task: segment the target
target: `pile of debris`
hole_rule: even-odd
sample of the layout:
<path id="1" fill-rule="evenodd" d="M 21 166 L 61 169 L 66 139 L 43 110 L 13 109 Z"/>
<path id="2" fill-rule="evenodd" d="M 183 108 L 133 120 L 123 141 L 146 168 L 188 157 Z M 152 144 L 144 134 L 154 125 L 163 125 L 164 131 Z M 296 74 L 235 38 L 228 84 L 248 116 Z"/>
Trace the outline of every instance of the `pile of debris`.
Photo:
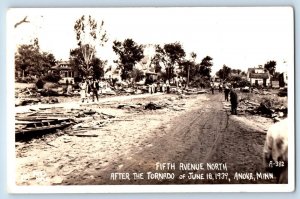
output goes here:
<path id="1" fill-rule="evenodd" d="M 139 109 L 143 108 L 143 104 L 139 103 L 133 104 L 126 104 L 122 103 L 124 104 L 120 104 L 116 107 L 119 109 Z"/>
<path id="2" fill-rule="evenodd" d="M 26 117 L 18 115 L 16 116 L 15 129 L 15 137 L 16 141 L 23 140 L 30 140 L 31 138 L 38 137 L 43 135 L 57 130 L 58 129 L 63 129 L 73 124 L 74 124 L 74 120 L 68 118 L 60 117 L 52 117 L 32 116 L 28 116 Z"/>
<path id="3" fill-rule="evenodd" d="M 158 104 L 151 102 L 145 105 L 145 110 L 153 110 L 162 109 L 162 106 Z"/>
<path id="4" fill-rule="evenodd" d="M 253 114 L 258 114 L 263 116 L 265 117 L 272 118 L 276 121 L 278 121 L 286 117 L 287 117 L 288 112 L 288 108 L 282 104 L 276 104 L 270 100 L 269 99 L 265 99 L 260 103 L 253 102 L 246 99 L 241 99 L 239 104 L 238 107 L 239 111 L 243 111 L 255 115 Z"/>
<path id="5" fill-rule="evenodd" d="M 22 89 L 15 89 L 15 96 L 18 98 L 33 97 L 37 97 L 37 93 L 35 88 L 26 88 Z"/>
<path id="6" fill-rule="evenodd" d="M 126 103 L 128 104 L 123 103 L 118 105 L 117 108 L 120 109 L 124 109 L 137 111 L 152 110 L 164 109 L 165 108 L 176 111 L 186 110 L 183 108 L 185 104 L 184 102 L 179 99 L 181 99 L 185 98 L 185 95 L 183 94 L 180 95 L 171 97 L 167 99 L 162 100 L 154 103 L 155 102 L 139 103 Z"/>
<path id="7" fill-rule="evenodd" d="M 191 89 L 186 89 L 182 91 L 183 94 L 188 95 L 190 95 L 203 94 L 207 93 L 207 90 L 202 89 L 200 90 L 196 89 L 198 88 L 193 88 Z"/>
<path id="8" fill-rule="evenodd" d="M 52 104 L 57 103 L 59 102 L 57 98 L 54 98 L 60 96 L 65 96 L 63 92 L 59 92 L 52 89 L 43 89 L 29 88 L 25 88 L 23 89 L 16 89 L 15 96 L 15 106 L 19 106 L 32 105 L 41 103 Z"/>
<path id="9" fill-rule="evenodd" d="M 280 89 L 277 95 L 280 97 L 285 97 L 288 95 L 288 91 L 287 88 L 284 88 Z"/>
<path id="10" fill-rule="evenodd" d="M 58 130 L 63 130 L 71 126 L 73 126 L 65 131 L 69 135 L 73 135 L 79 132 L 81 133 L 85 132 L 89 130 L 98 129 L 102 127 L 109 122 L 113 122 L 109 119 L 115 118 L 115 116 L 97 112 L 92 110 L 82 109 L 73 109 L 69 110 L 58 107 L 55 108 L 44 108 L 32 109 L 28 112 L 22 113 L 17 113 L 15 117 L 16 121 L 15 130 L 16 140 L 18 141 L 23 140 L 27 141 L 33 138 L 39 137 L 49 133 L 54 133 Z"/>
<path id="11" fill-rule="evenodd" d="M 46 104 L 52 104 L 59 103 L 59 100 L 57 98 L 53 97 L 38 97 L 36 98 L 16 98 L 15 101 L 15 106 L 21 106 L 32 105 L 41 103 Z"/>

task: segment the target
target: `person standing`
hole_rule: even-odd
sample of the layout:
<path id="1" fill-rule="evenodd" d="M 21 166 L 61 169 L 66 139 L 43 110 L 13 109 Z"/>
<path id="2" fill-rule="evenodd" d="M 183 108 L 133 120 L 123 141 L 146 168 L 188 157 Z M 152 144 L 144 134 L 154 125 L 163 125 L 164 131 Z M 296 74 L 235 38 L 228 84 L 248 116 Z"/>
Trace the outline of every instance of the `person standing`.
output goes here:
<path id="1" fill-rule="evenodd" d="M 176 84 L 176 89 L 180 88 L 179 87 L 179 79 L 176 75 L 174 78 L 175 86 Z"/>
<path id="2" fill-rule="evenodd" d="M 65 84 L 66 82 L 66 87 L 65 88 L 67 94 L 68 92 L 68 90 L 69 82 L 67 78 L 66 80 Z"/>
<path id="3" fill-rule="evenodd" d="M 212 81 L 211 86 L 211 91 L 213 95 L 214 93 L 214 83 Z"/>
<path id="4" fill-rule="evenodd" d="M 231 114 L 236 115 L 237 115 L 238 98 L 238 97 L 236 92 L 233 87 L 232 89 L 231 87 L 230 94 L 231 110 Z"/>
<path id="5" fill-rule="evenodd" d="M 170 84 L 169 80 L 166 80 L 166 92 L 169 93 L 170 93 Z"/>
<path id="6" fill-rule="evenodd" d="M 148 91 L 151 95 L 153 93 L 152 88 L 152 84 L 149 84 L 148 87 Z"/>
<path id="7" fill-rule="evenodd" d="M 160 81 L 157 81 L 156 86 L 157 86 L 156 91 L 157 92 L 161 92 L 161 86 Z"/>
<path id="8" fill-rule="evenodd" d="M 166 91 L 166 87 L 167 87 L 165 82 L 163 82 L 162 85 L 162 92 L 165 93 Z"/>
<path id="9" fill-rule="evenodd" d="M 226 83 L 224 91 L 225 97 L 225 101 L 228 101 L 228 97 L 230 90 L 227 84 Z"/>
<path id="10" fill-rule="evenodd" d="M 81 102 L 83 103 L 86 97 L 86 89 L 87 85 L 84 79 L 80 84 L 79 86 L 80 88 L 80 94 Z"/>
<path id="11" fill-rule="evenodd" d="M 221 93 L 223 89 L 222 86 L 221 82 L 219 85 L 219 93 Z"/>
<path id="12" fill-rule="evenodd" d="M 73 88 L 71 83 L 70 83 L 67 88 L 67 95 L 71 95 L 73 91 Z"/>
<path id="13" fill-rule="evenodd" d="M 87 87 L 86 91 L 87 95 L 86 93 L 87 97 L 87 102 L 88 104 L 90 97 L 91 99 L 92 85 L 92 81 L 91 80 L 87 80 Z"/>
<path id="14" fill-rule="evenodd" d="M 153 82 L 152 87 L 153 85 L 153 93 L 157 93 L 157 82 L 155 82 L 157 81 Z"/>
<path id="15" fill-rule="evenodd" d="M 98 89 L 96 89 L 100 87 L 99 86 L 98 80 L 94 80 L 92 83 L 92 100 L 94 103 L 95 97 L 96 95 L 97 103 L 99 99 L 98 98 Z"/>

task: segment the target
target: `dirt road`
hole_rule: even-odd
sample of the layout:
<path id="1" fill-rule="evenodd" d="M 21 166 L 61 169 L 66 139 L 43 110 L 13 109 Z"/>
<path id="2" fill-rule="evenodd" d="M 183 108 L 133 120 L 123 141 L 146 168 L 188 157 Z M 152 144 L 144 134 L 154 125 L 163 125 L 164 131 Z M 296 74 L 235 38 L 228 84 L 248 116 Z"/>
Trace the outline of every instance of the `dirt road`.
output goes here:
<path id="1" fill-rule="evenodd" d="M 240 116 L 231 116 L 229 110 L 224 108 L 223 94 L 216 94 L 206 96 L 209 97 L 204 100 L 202 96 L 195 100 L 187 112 L 172 117 L 167 121 L 162 119 L 157 129 L 148 129 L 144 132 L 153 135 L 132 148 L 124 155 L 113 160 L 118 166 L 114 164 L 107 165 L 105 170 L 93 173 L 96 177 L 91 180 L 83 180 L 80 176 L 77 180 L 72 179 L 64 181 L 66 183 L 72 183 L 77 182 L 89 184 L 133 184 L 152 184 L 169 183 L 173 184 L 188 183 L 270 183 L 270 180 L 265 180 L 233 179 L 235 172 L 244 173 L 251 173 L 262 172 L 262 148 L 265 135 L 262 130 L 256 130 L 248 127 L 234 118 Z M 179 170 L 180 164 L 193 164 L 195 163 L 221 163 L 226 164 L 227 169 L 213 170 L 211 174 L 222 173 L 228 173 L 228 178 L 224 179 L 205 180 L 201 179 L 196 180 L 186 179 L 175 179 L 182 174 L 186 174 L 187 177 L 190 172 L 199 173 L 207 173 L 207 169 L 199 170 L 188 169 Z M 147 172 L 156 173 L 175 173 L 175 178 L 170 180 L 164 179 L 156 179 L 154 174 L 148 176 Z M 162 168 L 156 169 L 156 162 L 163 163 L 173 163 L 175 169 Z M 124 177 L 116 175 L 116 180 L 112 177 L 112 173 L 128 173 L 130 176 L 129 180 Z M 140 179 L 133 179 L 132 173 L 143 173 L 144 180 Z M 228 180 L 230 176 L 232 180 Z M 120 180 L 117 179 L 124 178 Z"/>
<path id="2" fill-rule="evenodd" d="M 50 146 L 42 142 L 27 147 L 25 152 L 21 153 L 22 147 L 16 149 L 22 154 L 17 156 L 18 173 L 22 174 L 35 171 L 44 172 L 47 180 L 36 182 L 34 177 L 24 180 L 17 179 L 18 184 L 86 184 L 90 185 L 105 184 L 218 184 L 223 183 L 227 184 L 242 183 L 252 184 L 257 183 L 274 183 L 275 179 L 268 179 L 269 175 L 264 179 L 259 173 L 264 171 L 262 165 L 262 149 L 265 136 L 265 129 L 272 123 L 268 120 L 264 120 L 260 117 L 250 119 L 242 115 L 235 116 L 231 115 L 228 109 L 229 102 L 224 102 L 222 94 L 203 94 L 189 97 L 185 99 L 176 99 L 167 95 L 144 99 L 148 101 L 167 100 L 175 101 L 179 104 L 184 104 L 181 110 L 156 110 L 152 111 L 118 110 L 103 106 L 100 108 L 125 118 L 94 132 L 100 136 L 96 138 L 84 138 L 61 136 L 54 139 Z M 131 99 L 131 103 L 140 102 L 140 99 Z M 37 164 L 29 158 L 35 157 Z"/>

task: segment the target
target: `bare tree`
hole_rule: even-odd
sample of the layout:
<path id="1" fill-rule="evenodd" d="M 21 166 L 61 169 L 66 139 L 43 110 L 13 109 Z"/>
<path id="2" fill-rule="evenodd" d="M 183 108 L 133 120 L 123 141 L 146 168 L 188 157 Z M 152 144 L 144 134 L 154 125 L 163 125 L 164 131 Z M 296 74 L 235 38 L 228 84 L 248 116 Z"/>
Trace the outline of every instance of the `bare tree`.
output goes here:
<path id="1" fill-rule="evenodd" d="M 96 53 L 96 47 L 97 45 L 102 46 L 108 41 L 106 30 L 104 30 L 104 21 L 102 20 L 100 24 L 100 26 L 89 14 L 88 18 L 84 15 L 76 21 L 74 27 L 74 29 L 76 33 L 76 38 L 78 42 L 78 45 L 81 49 L 84 60 L 85 67 L 83 68 L 86 75 L 91 75 L 92 70 L 93 66 L 90 65 L 95 53 Z"/>

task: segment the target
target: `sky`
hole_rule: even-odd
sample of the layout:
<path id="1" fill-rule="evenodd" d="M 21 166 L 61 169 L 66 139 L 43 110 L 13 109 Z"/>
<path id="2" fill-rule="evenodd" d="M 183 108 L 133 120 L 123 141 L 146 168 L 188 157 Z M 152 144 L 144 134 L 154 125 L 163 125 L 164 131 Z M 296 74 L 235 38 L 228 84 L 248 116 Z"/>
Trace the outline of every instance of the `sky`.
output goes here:
<path id="1" fill-rule="evenodd" d="M 51 9 L 47 8 L 27 9 L 10 9 L 8 13 L 8 28 L 9 38 L 8 43 L 13 46 L 30 43 L 36 36 L 39 40 L 41 50 L 54 54 L 56 60 L 68 60 L 70 49 L 77 48 L 77 43 L 74 28 L 75 21 L 83 15 L 90 15 L 99 22 L 104 21 L 104 27 L 108 35 L 108 41 L 105 46 L 97 49 L 97 56 L 108 61 L 112 65 L 114 60 L 118 58 L 111 48 L 114 40 L 123 41 L 127 38 L 131 38 L 139 44 L 161 44 L 177 42 L 181 43 L 187 55 L 194 51 L 197 55 L 197 61 L 201 61 L 206 55 L 213 58 L 212 74 L 219 70 L 224 64 L 232 68 L 244 71 L 248 68 L 263 65 L 268 61 L 273 60 L 277 61 L 277 71 L 282 72 L 287 71 L 289 67 L 294 67 L 294 31 L 293 10 L 289 7 L 240 7 L 222 8 L 205 7 L 201 8 L 110 8 L 82 9 L 61 8 Z M 26 15 L 29 23 L 23 23 L 14 29 L 14 24 L 22 20 Z"/>

